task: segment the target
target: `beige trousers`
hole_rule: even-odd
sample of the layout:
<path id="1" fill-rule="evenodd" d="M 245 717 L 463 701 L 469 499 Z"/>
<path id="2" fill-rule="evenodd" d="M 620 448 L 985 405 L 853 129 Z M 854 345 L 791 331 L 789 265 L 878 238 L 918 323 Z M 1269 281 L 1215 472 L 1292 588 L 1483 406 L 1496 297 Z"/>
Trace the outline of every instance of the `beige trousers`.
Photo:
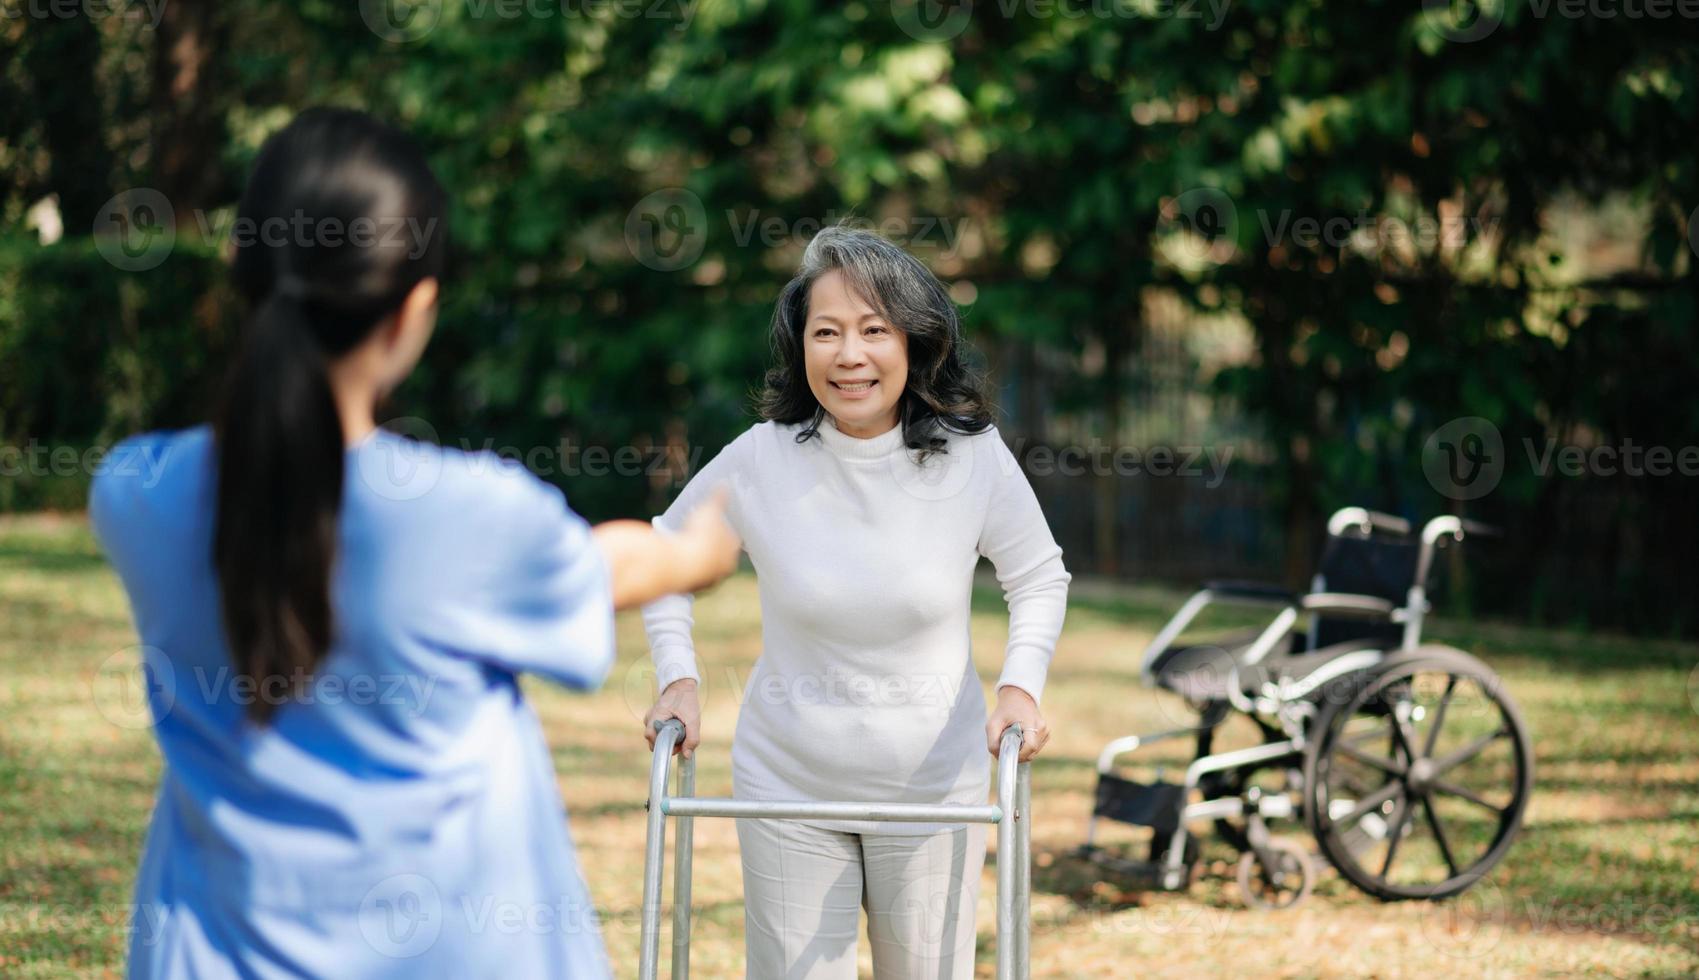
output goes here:
<path id="1" fill-rule="evenodd" d="M 738 820 L 744 886 L 748 980 L 856 980 L 859 914 L 866 909 L 875 980 L 971 980 L 974 971 L 976 906 L 986 849 L 986 824 L 971 824 L 920 837 L 842 833 L 790 821 Z"/>

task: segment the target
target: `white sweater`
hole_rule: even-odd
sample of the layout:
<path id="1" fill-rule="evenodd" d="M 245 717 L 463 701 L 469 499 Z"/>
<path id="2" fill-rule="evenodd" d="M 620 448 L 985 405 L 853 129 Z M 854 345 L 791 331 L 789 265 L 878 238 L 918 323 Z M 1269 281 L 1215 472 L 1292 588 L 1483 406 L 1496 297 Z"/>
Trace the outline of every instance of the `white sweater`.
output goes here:
<path id="1" fill-rule="evenodd" d="M 745 686 L 732 751 L 734 795 L 743 799 L 982 804 L 989 797 L 990 759 L 985 741 L 986 703 L 971 659 L 969 625 L 972 575 L 981 554 L 992 561 L 1010 611 L 1009 639 L 998 687 L 1013 684 L 1039 700 L 1064 617 L 1069 575 L 1030 485 L 994 428 L 973 436 L 949 435 L 949 450 L 917 465 L 903 445 L 900 427 L 868 440 L 838 432 L 828 417 L 816 438 L 797 444 L 798 426 L 764 422 L 743 433 L 694 477 L 656 525 L 672 532 L 714 486 L 730 488 L 729 519 L 741 537 L 758 577 L 764 648 Z M 692 637 L 691 598 L 671 595 L 645 606 L 643 615 L 661 690 L 679 678 L 700 678 Z M 938 824 L 808 821 L 818 826 L 849 832 L 924 834 L 940 829 Z"/>

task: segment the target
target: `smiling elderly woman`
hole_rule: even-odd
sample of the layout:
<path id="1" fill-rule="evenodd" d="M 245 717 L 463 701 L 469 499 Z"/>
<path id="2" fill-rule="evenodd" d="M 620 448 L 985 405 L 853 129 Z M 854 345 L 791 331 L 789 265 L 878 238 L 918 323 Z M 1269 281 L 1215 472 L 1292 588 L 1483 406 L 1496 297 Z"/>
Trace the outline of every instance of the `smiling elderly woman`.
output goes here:
<path id="1" fill-rule="evenodd" d="M 1069 576 L 1033 492 L 993 425 L 985 400 L 964 366 L 957 313 L 944 288 L 920 262 L 877 234 L 837 227 L 818 234 L 776 304 L 771 330 L 777 364 L 767 374 L 761 422 L 736 439 L 691 481 L 657 525 L 671 530 L 718 485 L 729 488 L 728 514 L 758 574 L 764 648 L 745 689 L 732 751 L 734 795 L 743 799 L 984 804 L 999 734 L 1012 722 L 1024 726 L 1023 761 L 1040 751 L 1049 735 L 1037 705 L 1064 616 Z M 745 896 L 748 977 L 855 978 L 859 906 L 867 909 L 875 975 L 880 979 L 972 977 L 975 942 L 973 916 L 985 853 L 984 825 L 744 820 L 739 825 Z M 675 595 L 648 605 L 644 614 L 661 693 L 643 724 L 652 746 L 654 720 L 677 716 L 687 728 L 680 750 L 691 754 L 701 738 L 690 599 Z M 1009 640 L 990 718 L 969 647 L 972 574 L 981 555 L 992 561 L 1010 609 Z"/>

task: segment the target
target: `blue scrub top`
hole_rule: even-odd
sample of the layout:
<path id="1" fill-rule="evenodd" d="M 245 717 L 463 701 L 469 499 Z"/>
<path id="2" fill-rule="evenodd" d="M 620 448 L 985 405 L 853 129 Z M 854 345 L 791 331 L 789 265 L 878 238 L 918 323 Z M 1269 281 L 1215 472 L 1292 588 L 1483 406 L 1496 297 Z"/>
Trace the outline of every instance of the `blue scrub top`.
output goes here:
<path id="1" fill-rule="evenodd" d="M 216 478 L 211 434 L 202 428 L 132 437 L 108 455 L 90 490 L 91 524 L 130 597 L 164 773 L 139 872 L 129 964 L 134 977 L 608 977 L 611 971 L 570 838 L 548 746 L 518 686 L 518 673 L 532 671 L 582 691 L 599 687 L 614 661 L 613 615 L 608 573 L 586 525 L 555 489 L 492 454 L 437 449 L 379 430 L 348 449 L 332 590 L 337 639 L 300 694 L 261 728 L 247 721 L 247 704 L 268 694 L 231 669 L 211 555 Z"/>

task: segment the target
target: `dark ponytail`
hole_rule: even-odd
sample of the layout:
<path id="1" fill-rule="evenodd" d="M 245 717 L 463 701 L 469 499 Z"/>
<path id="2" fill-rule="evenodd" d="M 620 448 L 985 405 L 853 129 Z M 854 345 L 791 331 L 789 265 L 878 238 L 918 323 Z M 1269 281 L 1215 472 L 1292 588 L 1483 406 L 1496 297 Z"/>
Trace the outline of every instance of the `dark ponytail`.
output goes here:
<path id="1" fill-rule="evenodd" d="M 402 133 L 360 112 L 314 108 L 268 140 L 259 155 L 233 226 L 235 280 L 253 309 L 214 421 L 218 460 L 213 562 L 218 576 L 226 637 L 235 671 L 256 683 L 248 716 L 264 724 L 278 707 L 276 678 L 294 695 L 309 678 L 331 646 L 335 627 L 330 590 L 344 480 L 344 431 L 329 379 L 329 361 L 361 344 L 424 278 L 440 276 L 444 260 L 444 195 L 419 149 Z"/>

